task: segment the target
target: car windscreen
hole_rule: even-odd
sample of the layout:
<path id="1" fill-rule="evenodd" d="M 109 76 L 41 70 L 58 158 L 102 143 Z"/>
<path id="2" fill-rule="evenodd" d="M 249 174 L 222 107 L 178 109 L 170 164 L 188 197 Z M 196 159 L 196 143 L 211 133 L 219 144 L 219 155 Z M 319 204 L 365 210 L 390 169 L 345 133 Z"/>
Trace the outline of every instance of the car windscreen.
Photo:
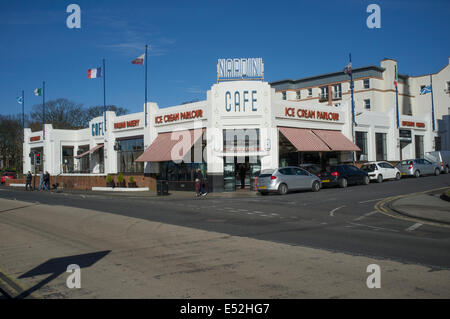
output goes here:
<path id="1" fill-rule="evenodd" d="M 362 165 L 361 170 L 368 172 L 372 172 L 376 170 L 376 165 L 374 164 L 364 164 L 366 165 Z"/>

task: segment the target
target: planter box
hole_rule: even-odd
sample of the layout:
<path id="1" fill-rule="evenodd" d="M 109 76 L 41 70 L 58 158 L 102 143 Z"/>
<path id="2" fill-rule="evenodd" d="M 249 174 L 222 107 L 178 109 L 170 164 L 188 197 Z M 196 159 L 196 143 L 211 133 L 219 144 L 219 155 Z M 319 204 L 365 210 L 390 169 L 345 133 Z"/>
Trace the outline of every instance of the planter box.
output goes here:
<path id="1" fill-rule="evenodd" d="M 107 182 L 106 185 L 106 187 L 110 187 L 114 188 L 115 187 L 115 183 L 113 182 Z"/>
<path id="2" fill-rule="evenodd" d="M 128 188 L 137 188 L 137 183 L 135 182 L 128 182 Z"/>
<path id="3" fill-rule="evenodd" d="M 123 182 L 117 182 L 117 186 L 116 187 L 126 188 L 126 182 L 125 181 Z"/>

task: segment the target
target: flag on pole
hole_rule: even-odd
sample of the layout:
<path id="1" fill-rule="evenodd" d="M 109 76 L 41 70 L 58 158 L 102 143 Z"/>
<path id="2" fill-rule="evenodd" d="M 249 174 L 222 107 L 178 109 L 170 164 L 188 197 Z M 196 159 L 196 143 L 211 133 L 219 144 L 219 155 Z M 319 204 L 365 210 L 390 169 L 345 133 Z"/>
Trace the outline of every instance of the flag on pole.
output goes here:
<path id="1" fill-rule="evenodd" d="M 42 96 L 42 88 L 35 88 L 34 90 L 34 94 L 37 96 Z"/>
<path id="2" fill-rule="evenodd" d="M 132 64 L 143 65 L 144 65 L 145 57 L 145 53 L 143 54 L 132 61 Z"/>
<path id="3" fill-rule="evenodd" d="M 19 104 L 23 104 L 23 99 L 20 95 L 20 97 L 17 97 L 17 101 Z"/>
<path id="4" fill-rule="evenodd" d="M 424 86 L 420 91 L 420 95 L 424 95 L 432 92 L 432 88 L 430 84 L 429 86 Z"/>
<path id="5" fill-rule="evenodd" d="M 398 77 L 397 68 L 395 68 L 394 82 L 394 86 L 397 87 L 398 83 Z"/>
<path id="6" fill-rule="evenodd" d="M 352 62 L 351 63 L 350 61 L 344 69 L 344 73 L 347 73 L 345 74 L 350 75 L 352 72 Z"/>
<path id="7" fill-rule="evenodd" d="M 99 68 L 89 69 L 88 72 L 88 78 L 90 79 L 94 78 L 98 78 L 102 77 L 102 69 L 100 66 Z"/>

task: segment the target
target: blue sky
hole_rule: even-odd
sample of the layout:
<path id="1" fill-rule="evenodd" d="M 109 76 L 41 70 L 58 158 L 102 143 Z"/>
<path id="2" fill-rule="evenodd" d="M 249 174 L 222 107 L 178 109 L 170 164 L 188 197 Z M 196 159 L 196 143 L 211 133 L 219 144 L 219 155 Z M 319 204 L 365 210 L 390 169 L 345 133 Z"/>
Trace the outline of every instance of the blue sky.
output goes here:
<path id="1" fill-rule="evenodd" d="M 87 69 L 101 66 L 102 58 L 106 58 L 106 71 L 107 103 L 126 108 L 133 112 L 142 112 L 144 100 L 144 70 L 142 66 L 131 65 L 131 61 L 143 53 L 145 44 L 150 45 L 148 65 L 148 99 L 164 107 L 196 99 L 204 99 L 207 91 L 216 80 L 216 62 L 218 58 L 247 57 L 263 57 L 267 81 L 304 77 L 342 70 L 348 61 L 348 53 L 352 52 L 353 66 L 378 65 L 385 56 L 398 60 L 400 74 L 420 75 L 438 71 L 447 64 L 450 53 L 450 0 L 388 0 L 258 1 L 210 1 L 73 0 L 1 1 L 0 24 L 0 67 L 1 71 L 0 100 L 0 114 L 18 114 L 22 109 L 15 99 L 25 89 L 26 112 L 42 100 L 33 95 L 33 89 L 42 86 L 42 81 L 46 80 L 46 100 L 65 98 L 86 106 L 103 105 L 102 79 L 87 79 Z M 81 7 L 81 29 L 68 29 L 66 7 L 73 2 Z M 373 2 L 381 7 L 381 29 L 368 29 L 366 8 Z"/>

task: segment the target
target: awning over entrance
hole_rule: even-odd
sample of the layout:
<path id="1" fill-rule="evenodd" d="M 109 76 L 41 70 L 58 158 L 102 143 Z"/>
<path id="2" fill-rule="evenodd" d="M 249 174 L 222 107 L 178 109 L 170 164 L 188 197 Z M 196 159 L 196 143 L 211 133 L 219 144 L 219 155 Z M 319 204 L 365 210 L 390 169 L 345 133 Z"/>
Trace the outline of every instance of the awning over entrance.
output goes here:
<path id="1" fill-rule="evenodd" d="M 339 131 L 327 130 L 315 130 L 298 128 L 278 127 L 279 131 L 301 152 L 342 151 L 360 151 L 359 147 L 354 144 Z"/>
<path id="2" fill-rule="evenodd" d="M 278 127 L 279 131 L 296 147 L 298 151 L 302 152 L 315 151 L 330 151 L 330 148 L 318 137 L 309 129 L 282 127 Z"/>
<path id="3" fill-rule="evenodd" d="M 104 144 L 100 144 L 98 145 L 97 145 L 91 149 L 79 155 L 78 155 L 74 157 L 78 159 L 86 155 L 90 154 L 103 147 L 104 147 Z"/>
<path id="4" fill-rule="evenodd" d="M 314 134 L 315 134 L 321 139 L 329 146 L 332 151 L 360 151 L 360 148 L 353 143 L 339 131 L 327 130 L 312 130 Z"/>
<path id="5" fill-rule="evenodd" d="M 160 133 L 151 145 L 145 150 L 143 154 L 136 159 L 136 162 L 158 162 L 182 160 L 192 147 L 202 136 L 205 131 L 205 128 L 192 130 L 180 131 L 164 133 Z"/>

